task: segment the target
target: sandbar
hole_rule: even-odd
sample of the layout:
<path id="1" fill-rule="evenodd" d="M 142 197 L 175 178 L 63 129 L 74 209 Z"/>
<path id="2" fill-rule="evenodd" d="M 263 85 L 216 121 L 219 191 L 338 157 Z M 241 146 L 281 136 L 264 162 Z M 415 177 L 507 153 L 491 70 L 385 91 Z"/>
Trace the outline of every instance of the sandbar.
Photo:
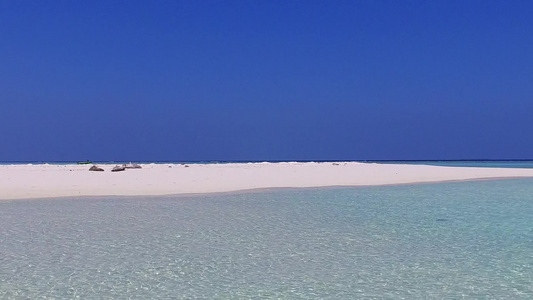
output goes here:
<path id="1" fill-rule="evenodd" d="M 142 164 L 142 169 L 131 169 L 121 172 L 110 172 L 114 165 L 98 165 L 106 171 L 100 172 L 89 171 L 90 165 L 29 164 L 25 165 L 0 165 L 0 200 L 82 196 L 149 196 L 227 192 L 271 188 L 297 188 L 312 187 L 389 185 L 506 178 L 533 177 L 533 169 L 503 168 L 450 167 L 421 165 L 364 163 L 354 162 L 292 162 L 264 163 L 191 164 Z"/>

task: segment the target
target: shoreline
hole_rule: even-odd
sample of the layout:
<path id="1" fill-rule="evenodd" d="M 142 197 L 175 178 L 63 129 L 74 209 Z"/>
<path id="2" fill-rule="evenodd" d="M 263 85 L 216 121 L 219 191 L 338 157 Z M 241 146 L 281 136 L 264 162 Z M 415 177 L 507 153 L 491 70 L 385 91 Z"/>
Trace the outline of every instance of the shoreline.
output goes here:
<path id="1" fill-rule="evenodd" d="M 109 172 L 114 165 L 108 164 L 99 165 L 106 170 L 102 172 L 87 171 L 93 165 L 54 165 L 48 164 L 0 165 L 0 200 L 34 199 L 49 198 L 107 196 L 164 196 L 230 193 L 289 188 L 314 188 L 376 186 L 422 184 L 465 181 L 490 180 L 521 178 L 533 178 L 533 169 L 509 168 L 446 167 L 429 165 L 387 164 L 348 162 L 291 162 L 269 163 L 257 163 L 193 164 L 141 164 L 142 169 L 129 169 L 123 172 Z"/>
<path id="2" fill-rule="evenodd" d="M 251 194 L 265 192 L 300 190 L 313 190 L 332 189 L 355 188 L 384 187 L 391 187 L 412 186 L 427 185 L 451 183 L 457 183 L 478 182 L 491 181 L 512 180 L 533 178 L 533 176 L 520 176 L 516 177 L 496 177 L 472 179 L 456 180 L 431 181 L 410 183 L 388 184 L 364 185 L 345 185 L 323 186 L 301 187 L 276 187 L 256 188 L 230 191 L 214 192 L 183 193 L 173 194 L 157 194 L 153 195 L 149 194 L 143 195 L 85 195 L 63 196 L 49 196 L 33 198 L 22 198 L 4 199 L 0 198 L 0 203 L 4 201 L 33 201 L 61 199 L 76 199 L 80 198 L 91 199 L 97 199 L 109 197 L 123 199 L 141 197 L 184 197 L 191 198 L 193 197 L 235 195 Z"/>

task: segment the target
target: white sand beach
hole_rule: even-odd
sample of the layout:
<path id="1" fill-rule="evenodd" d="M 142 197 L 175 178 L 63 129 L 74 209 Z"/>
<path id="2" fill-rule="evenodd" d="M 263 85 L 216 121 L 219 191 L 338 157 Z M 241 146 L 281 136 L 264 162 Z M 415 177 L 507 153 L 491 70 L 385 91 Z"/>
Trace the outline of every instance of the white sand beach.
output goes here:
<path id="1" fill-rule="evenodd" d="M 269 188 L 290 188 L 340 186 L 365 186 L 421 183 L 523 177 L 533 177 L 533 169 L 493 168 L 449 167 L 417 165 L 383 164 L 348 162 L 333 163 L 329 162 L 314 163 L 286 162 L 282 163 L 242 163 L 220 164 L 191 164 L 186 166 L 179 164 L 143 164 L 141 169 L 131 169 L 121 172 L 110 172 L 114 165 L 99 165 L 106 171 L 102 172 L 89 171 L 90 165 L 54 165 L 48 164 L 30 165 L 0 165 L 0 199 L 15 199 L 78 196 L 106 196 L 161 195 L 224 192 Z"/>

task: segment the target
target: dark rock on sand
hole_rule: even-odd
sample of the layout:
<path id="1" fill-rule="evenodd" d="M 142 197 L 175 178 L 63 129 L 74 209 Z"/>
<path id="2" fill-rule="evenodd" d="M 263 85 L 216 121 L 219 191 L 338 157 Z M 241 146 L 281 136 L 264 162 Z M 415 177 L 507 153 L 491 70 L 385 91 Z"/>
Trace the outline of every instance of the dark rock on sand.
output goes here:
<path id="1" fill-rule="evenodd" d="M 103 171 L 105 170 L 95 165 L 94 165 L 90 167 L 89 171 Z"/>
<path id="2" fill-rule="evenodd" d="M 143 168 L 139 165 L 135 163 L 131 163 L 131 161 L 129 164 L 125 164 L 124 167 L 127 169 L 140 169 Z"/>
<path id="3" fill-rule="evenodd" d="M 110 171 L 114 172 L 125 171 L 126 168 L 125 165 L 120 166 L 118 165 L 116 166 Z"/>

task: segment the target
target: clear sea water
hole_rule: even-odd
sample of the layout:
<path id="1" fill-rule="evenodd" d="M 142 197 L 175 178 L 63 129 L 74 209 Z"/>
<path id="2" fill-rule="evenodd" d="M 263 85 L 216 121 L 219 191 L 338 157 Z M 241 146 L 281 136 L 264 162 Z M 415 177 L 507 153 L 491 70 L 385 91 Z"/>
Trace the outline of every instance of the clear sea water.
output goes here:
<path id="1" fill-rule="evenodd" d="M 533 179 L 508 180 L 377 187 L 276 190 L 247 193 L 170 197 L 65 198 L 61 199 L 0 201 L 0 299 L 336 299 L 533 299 Z"/>

